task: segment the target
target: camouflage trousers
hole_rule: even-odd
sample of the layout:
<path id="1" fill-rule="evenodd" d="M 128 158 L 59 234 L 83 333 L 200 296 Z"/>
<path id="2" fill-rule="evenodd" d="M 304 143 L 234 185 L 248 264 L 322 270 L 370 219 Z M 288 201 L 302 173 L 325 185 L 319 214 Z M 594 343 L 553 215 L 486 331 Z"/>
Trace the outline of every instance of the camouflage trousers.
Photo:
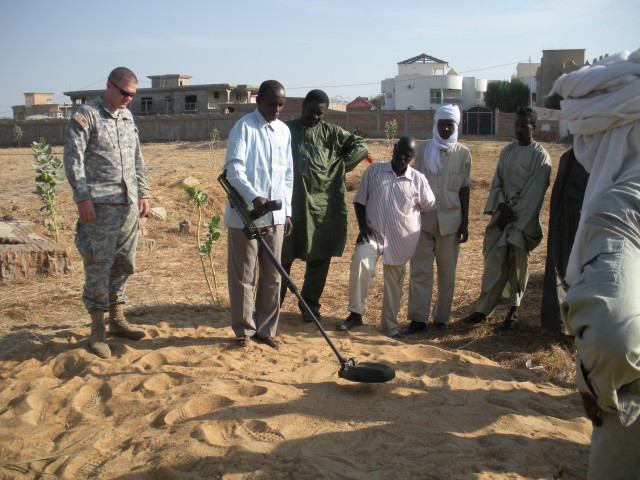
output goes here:
<path id="1" fill-rule="evenodd" d="M 94 204 L 96 216 L 96 223 L 91 224 L 78 221 L 75 242 L 77 248 L 83 259 L 85 275 L 85 281 L 82 298 L 84 304 L 88 310 L 96 308 L 108 310 L 110 304 L 126 302 L 125 289 L 129 276 L 134 272 L 139 220 L 139 214 L 137 204 L 128 205 L 124 204 Z"/>

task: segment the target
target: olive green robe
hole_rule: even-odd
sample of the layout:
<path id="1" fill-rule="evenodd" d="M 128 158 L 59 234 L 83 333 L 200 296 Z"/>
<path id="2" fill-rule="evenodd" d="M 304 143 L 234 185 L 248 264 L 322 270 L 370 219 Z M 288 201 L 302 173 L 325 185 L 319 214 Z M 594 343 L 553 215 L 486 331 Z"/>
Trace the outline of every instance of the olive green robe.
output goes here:
<path id="1" fill-rule="evenodd" d="M 285 122 L 291 130 L 294 171 L 294 179 L 292 201 L 292 234 L 284 240 L 282 255 L 282 264 L 291 263 L 295 258 L 310 261 L 342 255 L 346 243 L 348 206 L 346 196 L 345 174 L 355 168 L 366 156 L 368 151 L 363 138 L 353 135 L 336 125 L 324 122 L 310 128 L 304 127 L 300 119 Z"/>

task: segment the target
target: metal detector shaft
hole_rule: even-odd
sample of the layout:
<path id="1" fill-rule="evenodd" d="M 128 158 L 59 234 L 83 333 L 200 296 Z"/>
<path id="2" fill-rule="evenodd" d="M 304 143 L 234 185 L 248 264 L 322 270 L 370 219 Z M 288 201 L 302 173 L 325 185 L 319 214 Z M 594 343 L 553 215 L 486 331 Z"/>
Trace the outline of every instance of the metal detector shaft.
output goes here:
<path id="1" fill-rule="evenodd" d="M 287 286 L 296 297 L 312 320 L 335 354 L 340 362 L 343 369 L 355 365 L 355 359 L 347 360 L 341 355 L 312 311 L 302 297 L 294 283 L 282 266 L 262 237 L 261 229 L 256 226 L 254 222 L 255 216 L 253 211 L 249 211 L 246 203 L 227 179 L 225 170 L 217 179 L 227 194 L 228 199 L 231 206 L 239 215 L 245 225 L 244 232 L 248 238 L 257 240 L 261 248 L 266 252 L 268 257 L 279 272 L 283 280 L 286 281 Z"/>
<path id="2" fill-rule="evenodd" d="M 259 232 L 256 239 L 260 245 L 268 255 L 274 265 L 280 273 L 281 277 L 286 283 L 289 289 L 296 297 L 299 301 L 299 303 L 310 316 L 315 324 L 339 360 L 342 366 L 344 367 L 352 365 L 354 362 L 345 359 L 339 352 L 331 340 L 313 312 L 302 297 L 294 283 L 277 259 L 262 237 Z"/>

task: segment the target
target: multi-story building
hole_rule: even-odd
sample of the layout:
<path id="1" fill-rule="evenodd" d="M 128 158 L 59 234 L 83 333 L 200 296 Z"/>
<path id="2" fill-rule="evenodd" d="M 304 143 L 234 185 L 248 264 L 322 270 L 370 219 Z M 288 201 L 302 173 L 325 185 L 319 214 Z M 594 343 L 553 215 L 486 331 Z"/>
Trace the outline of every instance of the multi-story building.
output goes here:
<path id="1" fill-rule="evenodd" d="M 537 85 L 536 74 L 540 66 L 540 63 L 535 63 L 530 62 L 526 63 L 517 63 L 515 78 L 520 79 L 523 83 L 529 87 L 531 94 L 531 104 L 534 105 L 536 104 L 537 90 Z"/>
<path id="2" fill-rule="evenodd" d="M 536 91 L 536 107 L 546 107 L 545 103 L 548 95 L 551 90 L 556 79 L 564 73 L 569 73 L 578 69 L 584 65 L 585 49 L 565 49 L 561 50 L 544 50 L 539 68 L 536 75 L 537 84 Z"/>
<path id="3" fill-rule="evenodd" d="M 381 89 L 384 96 L 383 110 L 434 110 L 445 104 L 453 104 L 461 106 L 465 110 L 473 106 L 484 106 L 484 94 L 487 88 L 487 80 L 473 77 L 462 77 L 453 70 L 446 61 L 424 54 L 416 56 L 398 63 L 398 73 L 395 77 L 382 80 Z"/>
<path id="4" fill-rule="evenodd" d="M 255 103 L 258 87 L 249 85 L 215 84 L 189 85 L 190 76 L 179 74 L 160 75 L 148 76 L 151 81 L 151 88 L 138 88 L 136 95 L 130 103 L 128 107 L 134 115 L 160 115 L 222 113 L 234 112 L 237 105 Z M 80 104 L 97 97 L 102 94 L 104 90 L 67 91 L 63 93 L 70 97 L 74 107 Z"/>
<path id="5" fill-rule="evenodd" d="M 62 104 L 54 103 L 54 93 L 24 93 L 25 99 L 25 105 L 12 106 L 14 120 L 26 120 L 30 118 L 68 118 L 74 107 L 69 104 Z"/>

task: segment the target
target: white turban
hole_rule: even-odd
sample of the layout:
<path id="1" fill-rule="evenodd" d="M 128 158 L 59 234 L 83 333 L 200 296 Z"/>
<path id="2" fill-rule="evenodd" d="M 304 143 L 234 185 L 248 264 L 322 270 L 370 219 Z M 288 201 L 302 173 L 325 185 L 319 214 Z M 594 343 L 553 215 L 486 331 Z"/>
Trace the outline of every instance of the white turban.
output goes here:
<path id="1" fill-rule="evenodd" d="M 631 54 L 626 51 L 607 57 L 591 66 L 586 66 L 574 72 L 563 75 L 554 82 L 553 90 L 565 99 L 561 101 L 561 118 L 566 119 L 569 131 L 574 135 L 574 150 L 576 158 L 590 174 L 582 207 L 582 215 L 575 238 L 581 236 L 585 215 L 595 197 L 616 183 L 640 174 L 640 48 Z M 566 275 L 568 283 L 572 285 L 579 273 L 578 259 L 581 255 L 576 249 L 572 249 Z"/>
<path id="2" fill-rule="evenodd" d="M 426 168 L 433 173 L 437 173 L 439 170 L 441 154 L 441 150 L 447 151 L 453 147 L 457 142 L 458 132 L 458 128 L 460 121 L 460 108 L 454 105 L 446 105 L 437 109 L 435 115 L 432 133 L 432 140 L 429 144 L 426 161 Z M 437 126 L 438 120 L 452 120 L 454 123 L 454 130 L 451 136 L 445 140 L 440 137 Z"/>

